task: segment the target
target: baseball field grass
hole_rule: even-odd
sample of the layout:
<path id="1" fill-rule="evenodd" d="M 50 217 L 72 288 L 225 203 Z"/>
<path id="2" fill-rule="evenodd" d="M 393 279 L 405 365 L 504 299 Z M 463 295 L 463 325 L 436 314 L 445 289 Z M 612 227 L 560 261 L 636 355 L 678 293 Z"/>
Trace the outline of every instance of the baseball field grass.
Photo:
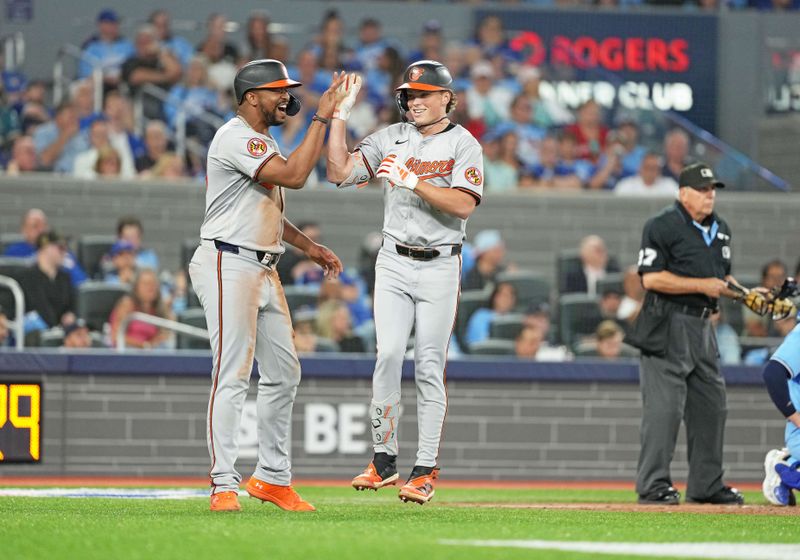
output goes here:
<path id="1" fill-rule="evenodd" d="M 770 545 L 799 545 L 793 557 L 800 557 L 800 515 L 792 515 L 794 508 L 769 508 L 759 492 L 746 492 L 749 507 L 722 510 L 686 505 L 666 508 L 624 510 L 632 499 L 632 491 L 571 489 L 488 489 L 440 488 L 433 502 L 424 506 L 400 503 L 395 490 L 385 489 L 377 493 L 358 493 L 347 487 L 299 486 L 300 493 L 319 508 L 316 513 L 290 513 L 241 495 L 242 512 L 214 513 L 208 511 L 208 498 L 156 499 L 24 497 L 0 496 L 0 559 L 154 559 L 177 558 L 219 560 L 257 558 L 292 559 L 366 559 L 407 558 L 412 560 L 494 558 L 527 559 L 675 557 L 720 558 L 790 558 L 794 549 L 770 549 Z M 649 548 L 624 549 L 632 543 Z M 699 549 L 697 543 L 717 543 Z"/>

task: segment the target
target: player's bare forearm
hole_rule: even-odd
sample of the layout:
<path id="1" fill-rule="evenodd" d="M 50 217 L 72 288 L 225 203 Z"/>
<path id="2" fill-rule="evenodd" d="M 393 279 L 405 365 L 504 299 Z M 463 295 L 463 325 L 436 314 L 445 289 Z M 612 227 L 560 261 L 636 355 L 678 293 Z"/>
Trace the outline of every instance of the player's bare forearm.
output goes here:
<path id="1" fill-rule="evenodd" d="M 455 189 L 447 189 L 434 186 L 424 181 L 420 181 L 415 187 L 414 192 L 424 200 L 439 210 L 462 219 L 467 219 L 475 209 L 477 204 L 475 198 L 465 192 Z"/>
<path id="2" fill-rule="evenodd" d="M 328 144 L 327 161 L 327 178 L 331 183 L 339 184 L 347 178 L 352 170 L 353 164 L 346 143 L 346 121 L 334 117 L 331 122 Z"/>
<path id="3" fill-rule="evenodd" d="M 289 244 L 304 252 L 306 252 L 313 243 L 308 237 L 293 224 L 288 219 L 284 218 L 283 221 L 284 226 L 283 233 L 283 240 Z"/>
<path id="4" fill-rule="evenodd" d="M 787 420 L 797 427 L 800 428 L 800 413 L 796 412 L 787 417 Z"/>
<path id="5" fill-rule="evenodd" d="M 258 176 L 258 181 L 279 185 L 286 188 L 295 189 L 302 189 L 320 156 L 325 135 L 325 125 L 318 121 L 312 121 L 305 136 L 298 148 L 285 159 L 279 156 L 273 158 L 263 167 Z"/>

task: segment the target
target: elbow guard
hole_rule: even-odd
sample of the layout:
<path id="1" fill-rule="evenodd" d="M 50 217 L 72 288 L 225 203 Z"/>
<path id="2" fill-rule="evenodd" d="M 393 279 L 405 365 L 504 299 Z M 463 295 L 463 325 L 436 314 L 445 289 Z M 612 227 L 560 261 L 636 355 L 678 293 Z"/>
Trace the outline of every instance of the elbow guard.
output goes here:
<path id="1" fill-rule="evenodd" d="M 791 401 L 787 380 L 789 377 L 787 369 L 779 362 L 774 360 L 770 360 L 765 367 L 763 374 L 763 378 L 767 388 L 769 395 L 776 407 L 786 418 L 797 412 Z"/>
<path id="2" fill-rule="evenodd" d="M 350 155 L 353 162 L 353 166 L 351 171 L 347 178 L 337 184 L 337 188 L 345 188 L 355 185 L 360 188 L 366 185 L 372 175 L 360 152 L 355 152 Z"/>

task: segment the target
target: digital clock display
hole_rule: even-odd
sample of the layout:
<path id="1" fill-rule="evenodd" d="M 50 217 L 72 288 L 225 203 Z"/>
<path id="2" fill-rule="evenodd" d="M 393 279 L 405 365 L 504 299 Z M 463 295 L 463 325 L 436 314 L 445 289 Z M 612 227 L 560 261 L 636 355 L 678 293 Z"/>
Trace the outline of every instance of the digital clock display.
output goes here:
<path id="1" fill-rule="evenodd" d="M 0 382 L 0 463 L 23 462 L 35 463 L 41 460 L 41 435 L 42 412 L 41 406 L 42 388 L 41 383 L 6 383 Z"/>

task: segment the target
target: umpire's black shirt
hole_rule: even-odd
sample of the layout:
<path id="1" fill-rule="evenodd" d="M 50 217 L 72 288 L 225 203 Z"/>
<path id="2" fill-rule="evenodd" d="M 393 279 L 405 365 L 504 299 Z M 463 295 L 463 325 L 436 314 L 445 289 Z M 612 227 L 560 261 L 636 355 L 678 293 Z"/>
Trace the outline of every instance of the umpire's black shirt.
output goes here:
<path id="1" fill-rule="evenodd" d="M 731 272 L 731 232 L 727 225 L 720 217 L 713 213 L 701 223 L 695 222 L 680 202 L 676 201 L 674 205 L 665 209 L 645 223 L 638 263 L 638 271 L 640 275 L 665 270 L 679 276 L 698 278 L 713 277 L 723 279 Z M 659 292 L 659 296 L 676 304 L 697 307 L 717 307 L 717 300 L 701 293 L 685 294 L 664 294 Z"/>

